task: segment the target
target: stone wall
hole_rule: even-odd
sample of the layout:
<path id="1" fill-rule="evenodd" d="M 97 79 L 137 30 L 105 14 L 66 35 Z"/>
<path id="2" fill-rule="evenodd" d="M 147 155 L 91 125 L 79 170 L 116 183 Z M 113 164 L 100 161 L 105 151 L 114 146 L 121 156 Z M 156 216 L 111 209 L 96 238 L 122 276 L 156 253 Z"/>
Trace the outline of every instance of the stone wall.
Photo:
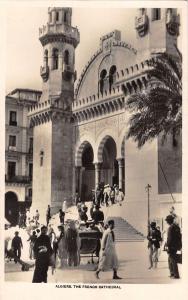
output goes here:
<path id="1" fill-rule="evenodd" d="M 47 122 L 49 123 L 44 123 L 39 126 L 34 126 L 34 134 L 33 157 L 34 162 L 33 167 L 33 196 L 32 207 L 38 208 L 40 212 L 44 214 L 46 210 L 48 204 L 51 204 L 51 169 L 52 153 L 51 149 L 52 141 L 52 126 L 51 122 Z M 40 152 L 44 151 L 43 166 L 40 166 Z"/>
<path id="2" fill-rule="evenodd" d="M 58 119 L 54 121 L 53 120 L 52 131 L 52 166 L 51 170 L 52 182 L 51 181 L 52 187 L 52 205 L 56 211 L 61 208 L 64 200 L 70 202 L 72 198 L 73 187 L 73 179 L 74 181 L 73 172 L 73 160 L 72 151 L 73 147 L 72 143 L 73 143 L 72 139 L 73 135 L 72 132 L 73 128 L 69 121 L 64 119 Z"/>

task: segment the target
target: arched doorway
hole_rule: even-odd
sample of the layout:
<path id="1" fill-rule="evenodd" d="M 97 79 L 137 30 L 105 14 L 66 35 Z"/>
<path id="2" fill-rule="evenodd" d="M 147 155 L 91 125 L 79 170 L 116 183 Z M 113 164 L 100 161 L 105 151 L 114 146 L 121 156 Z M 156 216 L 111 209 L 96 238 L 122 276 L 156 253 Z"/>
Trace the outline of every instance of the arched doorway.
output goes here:
<path id="1" fill-rule="evenodd" d="M 18 215 L 19 211 L 17 195 L 13 192 L 7 192 L 5 195 L 5 216 L 7 220 L 12 224 L 10 225 L 16 225 L 18 221 Z"/>
<path id="2" fill-rule="evenodd" d="M 101 171 L 101 175 L 100 179 L 101 183 L 113 185 L 116 184 L 118 184 L 118 163 L 116 159 L 117 153 L 116 145 L 115 142 L 112 137 L 108 136 L 106 137 L 105 137 L 101 143 L 101 154 L 102 158 Z"/>
<path id="3" fill-rule="evenodd" d="M 83 201 L 87 201 L 92 200 L 92 190 L 96 189 L 95 188 L 95 170 L 93 162 L 94 156 L 93 150 L 91 145 L 88 143 L 87 143 L 84 148 L 82 154 L 82 170 L 81 177 L 82 175 L 81 182 L 82 182 L 81 187 L 81 198 Z"/>

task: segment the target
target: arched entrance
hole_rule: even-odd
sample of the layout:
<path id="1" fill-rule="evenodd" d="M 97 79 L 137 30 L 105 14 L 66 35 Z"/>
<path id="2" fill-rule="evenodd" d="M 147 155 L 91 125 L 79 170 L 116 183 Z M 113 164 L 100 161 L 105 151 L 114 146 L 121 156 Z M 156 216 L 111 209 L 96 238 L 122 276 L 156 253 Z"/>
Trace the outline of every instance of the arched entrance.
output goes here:
<path id="1" fill-rule="evenodd" d="M 91 145 L 88 141 L 84 141 L 80 146 L 77 152 L 76 159 L 76 190 L 79 194 L 80 195 L 82 200 L 87 201 L 92 200 L 92 192 L 95 188 L 95 167 L 93 163 L 94 158 L 94 154 L 93 149 Z"/>
<path id="2" fill-rule="evenodd" d="M 18 221 L 18 217 L 19 209 L 17 195 L 13 192 L 7 192 L 5 195 L 5 216 L 7 220 L 12 224 L 10 225 L 16 225 Z"/>
<path id="3" fill-rule="evenodd" d="M 101 162 L 101 166 L 100 181 L 101 183 L 113 185 L 118 183 L 119 178 L 118 177 L 118 163 L 116 159 L 117 153 L 116 145 L 114 140 L 112 137 L 108 136 L 104 138 L 101 143 L 100 148 L 99 158 Z"/>

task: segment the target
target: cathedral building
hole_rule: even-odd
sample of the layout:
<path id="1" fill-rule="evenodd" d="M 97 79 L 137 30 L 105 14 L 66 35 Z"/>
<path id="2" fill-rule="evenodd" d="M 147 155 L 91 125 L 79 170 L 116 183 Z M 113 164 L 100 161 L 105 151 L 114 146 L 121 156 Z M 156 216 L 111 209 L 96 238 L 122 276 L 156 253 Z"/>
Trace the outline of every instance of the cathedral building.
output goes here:
<path id="1" fill-rule="evenodd" d="M 41 68 L 41 76 L 43 80 L 42 93 L 40 98 L 35 104 L 28 107 L 28 117 L 29 127 L 33 129 L 33 185 L 32 206 L 44 213 L 49 203 L 52 208 L 52 213 L 56 213 L 62 206 L 63 201 L 71 202 L 76 191 L 86 201 L 92 198 L 92 193 L 99 184 L 117 185 L 124 190 L 126 203 L 120 211 L 120 215 L 140 231 L 145 233 L 147 228 L 148 204 L 146 186 L 150 184 L 150 218 L 157 221 L 161 226 L 162 218 L 167 214 L 171 205 L 175 206 L 177 212 L 181 215 L 181 137 L 175 144 L 171 136 L 163 145 L 160 138 L 144 145 L 140 150 L 131 139 L 127 140 L 126 137 L 130 113 L 125 110 L 125 103 L 129 96 L 146 88 L 149 80 L 147 76 L 148 60 L 152 57 L 164 52 L 177 56 L 177 40 L 179 32 L 179 16 L 176 9 L 164 8 L 139 8 L 135 21 L 136 44 L 134 48 L 129 41 L 121 41 L 121 33 L 118 29 L 108 33 L 100 38 L 98 50 L 87 62 L 74 88 L 74 84 L 77 78 L 75 67 L 75 50 L 80 41 L 80 34 L 77 28 L 72 26 L 72 8 L 53 7 L 48 9 L 48 22 L 40 30 L 39 39 L 43 48 L 43 64 Z"/>

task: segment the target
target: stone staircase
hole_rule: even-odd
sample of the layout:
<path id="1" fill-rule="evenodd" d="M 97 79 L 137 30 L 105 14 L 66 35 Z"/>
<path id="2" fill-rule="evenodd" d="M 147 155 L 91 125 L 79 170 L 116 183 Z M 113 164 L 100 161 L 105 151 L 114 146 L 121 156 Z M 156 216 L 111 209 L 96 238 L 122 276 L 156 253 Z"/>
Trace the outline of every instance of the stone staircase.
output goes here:
<path id="1" fill-rule="evenodd" d="M 115 222 L 115 229 L 114 227 L 115 238 L 116 242 L 143 242 L 145 238 L 144 237 L 141 233 L 136 230 L 132 225 L 130 225 L 127 221 L 120 217 L 108 217 L 106 221 L 107 223 L 109 219 L 113 219 Z"/>

